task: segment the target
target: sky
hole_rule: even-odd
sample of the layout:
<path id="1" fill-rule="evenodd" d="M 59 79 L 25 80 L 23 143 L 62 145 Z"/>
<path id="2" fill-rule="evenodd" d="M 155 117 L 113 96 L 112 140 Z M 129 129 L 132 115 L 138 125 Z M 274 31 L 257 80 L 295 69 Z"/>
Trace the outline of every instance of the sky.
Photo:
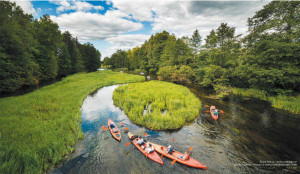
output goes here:
<path id="1" fill-rule="evenodd" d="M 118 49 L 128 50 L 141 45 L 153 35 L 164 30 L 174 34 L 178 37 L 186 36 L 190 37 L 197 28 L 204 39 L 212 29 L 217 29 L 222 22 L 236 28 L 236 34 L 247 34 L 247 19 L 251 17 L 259 10 L 270 1 L 263 1 L 259 0 L 253 1 L 216 1 L 168 0 L 114 0 L 102 1 L 52 0 L 46 1 L 10 0 L 16 2 L 27 13 L 31 13 L 36 19 L 46 14 L 50 15 L 51 19 L 59 25 L 59 29 L 63 32 L 68 31 L 82 43 L 91 42 L 102 54 L 102 59 L 106 56 L 110 56 Z"/>

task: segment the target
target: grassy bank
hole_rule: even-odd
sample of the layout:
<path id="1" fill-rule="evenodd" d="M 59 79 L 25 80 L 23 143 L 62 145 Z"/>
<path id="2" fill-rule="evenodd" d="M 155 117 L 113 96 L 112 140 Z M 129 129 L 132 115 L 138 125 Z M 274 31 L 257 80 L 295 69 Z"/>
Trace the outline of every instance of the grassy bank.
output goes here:
<path id="1" fill-rule="evenodd" d="M 199 115 L 199 111 L 201 107 L 201 104 L 198 98 L 191 93 L 188 88 L 182 86 L 167 82 L 159 81 L 149 81 L 151 82 L 137 83 L 129 84 L 124 86 L 120 86 L 115 90 L 113 94 L 114 104 L 118 106 L 125 111 L 131 121 L 139 125 L 141 125 L 151 129 L 159 130 L 176 129 L 180 128 L 187 122 L 192 121 L 195 117 Z"/>
<path id="2" fill-rule="evenodd" d="M 41 173 L 60 161 L 65 155 L 73 151 L 74 145 L 79 139 L 83 137 L 79 124 L 81 121 L 81 115 L 80 108 L 85 97 L 90 93 L 101 87 L 115 84 L 133 82 L 143 81 L 144 77 L 122 73 L 118 73 L 110 71 L 99 71 L 91 73 L 82 73 L 69 76 L 61 81 L 22 96 L 4 98 L 0 99 L 0 173 Z"/>
<path id="3" fill-rule="evenodd" d="M 286 110 L 296 114 L 300 114 L 300 95 L 296 96 L 288 96 L 284 95 L 270 96 L 266 94 L 268 93 L 262 90 L 254 89 L 253 89 L 233 88 L 229 88 L 231 89 L 227 89 L 227 91 L 231 91 L 229 93 L 233 93 L 233 94 L 245 97 L 249 97 L 258 99 L 266 101 L 269 101 L 272 105 L 273 107 Z M 226 96 L 227 94 L 228 96 L 228 92 L 226 92 L 226 95 L 222 94 L 220 95 L 222 96 Z"/>

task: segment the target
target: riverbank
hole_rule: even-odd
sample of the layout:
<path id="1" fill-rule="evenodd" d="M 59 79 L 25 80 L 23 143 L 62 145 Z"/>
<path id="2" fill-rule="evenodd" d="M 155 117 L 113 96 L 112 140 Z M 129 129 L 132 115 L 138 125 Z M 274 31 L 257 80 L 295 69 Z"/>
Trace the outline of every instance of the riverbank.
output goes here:
<path id="1" fill-rule="evenodd" d="M 80 109 L 83 101 L 86 96 L 101 87 L 116 84 L 144 81 L 144 77 L 109 71 L 98 71 L 91 73 L 81 73 L 69 76 L 58 82 L 35 91 L 21 96 L 4 98 L 0 99 L 0 165 L 0 173 L 41 173 L 61 161 L 65 155 L 73 151 L 75 143 L 84 136 L 79 125 L 81 121 L 81 113 Z"/>
<path id="2" fill-rule="evenodd" d="M 224 98 L 228 96 L 230 93 L 244 97 L 248 98 L 246 97 L 254 98 L 270 102 L 272 106 L 276 108 L 285 110 L 295 114 L 300 114 L 300 95 L 290 96 L 285 95 L 269 96 L 265 91 L 256 89 L 235 88 L 226 88 L 226 90 L 220 91 L 216 93 L 219 93 L 219 98 Z"/>
<path id="3" fill-rule="evenodd" d="M 115 90 L 113 94 L 114 104 L 124 110 L 128 117 L 133 123 L 155 130 L 168 130 L 177 129 L 181 128 L 184 124 L 191 121 L 199 115 L 199 111 L 201 108 L 201 103 L 195 95 L 189 91 L 189 89 L 183 86 L 168 82 L 158 81 L 150 81 L 150 82 L 127 84 L 129 85 L 120 86 Z"/>

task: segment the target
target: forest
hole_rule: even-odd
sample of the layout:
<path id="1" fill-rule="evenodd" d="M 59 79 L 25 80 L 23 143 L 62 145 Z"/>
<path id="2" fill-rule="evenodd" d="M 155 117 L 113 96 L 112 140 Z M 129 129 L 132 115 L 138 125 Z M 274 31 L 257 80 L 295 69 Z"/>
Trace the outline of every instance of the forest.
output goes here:
<path id="1" fill-rule="evenodd" d="M 6 1 L 1 1 L 0 4 L 0 85 L 0 93 L 6 93 L 14 91 L 24 86 L 38 85 L 42 81 L 47 81 L 52 79 L 65 77 L 65 76 L 79 72 L 91 72 L 97 70 L 100 66 L 100 61 L 101 53 L 90 43 L 80 44 L 78 40 L 71 35 L 67 30 L 62 34 L 57 24 L 52 21 L 48 15 L 44 15 L 39 19 L 34 19 L 32 15 L 24 13 L 22 9 L 14 3 Z"/>
<path id="2" fill-rule="evenodd" d="M 227 23 L 221 23 L 219 27 L 210 31 L 210 34 L 203 38 L 197 28 L 193 33 L 191 37 L 176 38 L 176 36 L 165 31 L 153 35 L 139 47 L 136 47 L 130 50 L 119 50 L 110 57 L 105 57 L 102 64 L 113 68 L 128 68 L 128 70 L 139 70 L 148 74 L 157 75 L 159 80 L 164 80 L 182 84 L 185 83 L 194 83 L 203 85 L 205 87 L 212 87 L 217 91 L 225 91 L 229 88 L 245 88 L 262 90 L 271 95 L 278 94 L 290 94 L 295 91 L 299 92 L 300 84 L 300 1 L 272 1 L 262 9 L 256 12 L 254 16 L 248 19 L 248 31 L 246 35 L 237 35 L 234 27 L 229 26 Z"/>

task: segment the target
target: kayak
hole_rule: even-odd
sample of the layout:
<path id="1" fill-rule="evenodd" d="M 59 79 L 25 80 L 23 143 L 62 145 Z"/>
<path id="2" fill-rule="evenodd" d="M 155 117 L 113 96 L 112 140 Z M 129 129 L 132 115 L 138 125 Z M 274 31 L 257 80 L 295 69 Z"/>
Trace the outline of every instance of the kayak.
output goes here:
<path id="1" fill-rule="evenodd" d="M 173 150 L 172 153 L 172 155 L 168 153 L 167 152 L 167 147 L 162 146 L 157 144 L 151 143 L 155 150 L 156 151 L 164 156 L 165 156 L 169 158 L 177 161 L 178 162 L 188 166 L 196 168 L 207 169 L 207 167 L 205 165 L 198 161 L 190 157 L 186 160 L 180 159 L 185 155 L 181 153 Z"/>
<path id="2" fill-rule="evenodd" d="M 215 106 L 211 106 L 210 108 L 210 112 L 213 119 L 216 120 L 218 119 L 218 114 L 216 115 L 214 115 L 214 110 L 216 109 Z"/>
<path id="3" fill-rule="evenodd" d="M 114 138 L 118 140 L 119 141 L 121 141 L 121 137 L 120 128 L 119 130 L 118 128 L 114 122 L 110 119 L 108 119 L 108 127 L 110 131 Z M 119 132 L 114 132 L 112 128 L 110 126 L 111 122 L 112 123 L 116 126 L 114 128 L 118 129 L 118 131 Z"/>
<path id="4" fill-rule="evenodd" d="M 148 158 L 158 163 L 163 165 L 163 162 L 161 158 L 155 151 L 149 154 L 145 149 L 144 151 L 143 147 L 147 146 L 145 144 L 141 146 L 138 146 L 140 145 L 136 142 L 140 139 L 138 138 L 133 139 L 135 140 L 131 140 L 131 141 L 134 145 L 135 146 Z M 130 140 L 133 137 L 131 136 L 135 136 L 132 133 L 128 132 L 128 136 Z"/>

